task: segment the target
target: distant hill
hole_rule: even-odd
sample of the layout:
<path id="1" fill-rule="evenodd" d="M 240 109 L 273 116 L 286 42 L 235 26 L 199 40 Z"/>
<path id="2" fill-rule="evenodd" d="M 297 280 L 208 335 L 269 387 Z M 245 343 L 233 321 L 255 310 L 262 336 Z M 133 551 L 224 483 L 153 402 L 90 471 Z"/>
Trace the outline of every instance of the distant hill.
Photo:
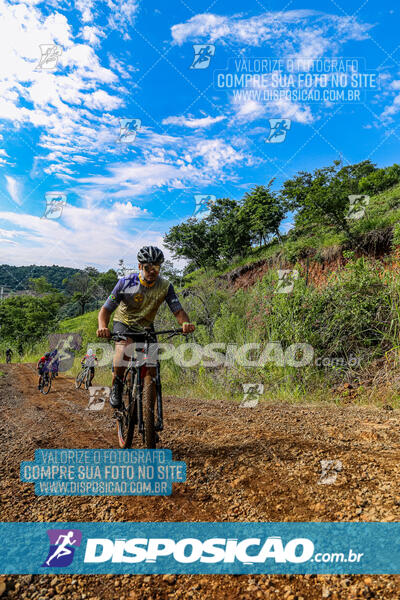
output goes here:
<path id="1" fill-rule="evenodd" d="M 43 276 L 58 290 L 62 290 L 62 282 L 65 277 L 70 277 L 81 269 L 77 269 L 55 265 L 51 266 L 40 266 L 34 265 L 18 267 L 4 264 L 0 265 L 0 285 L 10 289 L 12 291 L 20 291 L 28 288 L 29 278 L 37 278 Z"/>

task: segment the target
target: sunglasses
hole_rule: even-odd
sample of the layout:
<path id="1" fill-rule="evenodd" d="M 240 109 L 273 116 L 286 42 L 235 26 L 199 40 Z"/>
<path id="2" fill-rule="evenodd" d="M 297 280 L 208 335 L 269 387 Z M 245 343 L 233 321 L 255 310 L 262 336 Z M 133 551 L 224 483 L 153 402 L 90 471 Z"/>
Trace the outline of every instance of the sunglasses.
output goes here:
<path id="1" fill-rule="evenodd" d="M 162 265 L 152 264 L 148 264 L 150 265 L 143 264 L 143 269 L 146 271 L 150 271 L 154 269 L 155 270 L 160 270 L 161 266 Z"/>

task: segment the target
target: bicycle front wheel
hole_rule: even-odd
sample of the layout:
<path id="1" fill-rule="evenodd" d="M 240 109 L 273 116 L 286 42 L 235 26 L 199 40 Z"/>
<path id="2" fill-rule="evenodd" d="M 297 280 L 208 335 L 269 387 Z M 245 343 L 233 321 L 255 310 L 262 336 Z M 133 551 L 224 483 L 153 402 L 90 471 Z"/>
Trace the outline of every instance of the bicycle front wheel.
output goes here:
<path id="1" fill-rule="evenodd" d="M 136 372 L 132 369 L 128 369 L 125 375 L 124 380 L 122 402 L 123 406 L 120 412 L 121 414 L 117 420 L 117 425 L 119 444 L 121 448 L 130 448 L 132 443 L 134 432 L 135 423 L 137 422 L 136 387 Z"/>
<path id="2" fill-rule="evenodd" d="M 81 386 L 83 379 L 84 373 L 81 371 L 76 377 L 75 381 L 75 385 L 76 389 L 79 389 Z"/>
<path id="3" fill-rule="evenodd" d="M 90 385 L 90 370 L 88 369 L 86 374 L 85 381 L 85 389 L 88 390 Z"/>
<path id="4" fill-rule="evenodd" d="M 49 375 L 47 374 L 46 373 L 43 377 L 41 387 L 41 391 L 44 395 L 48 394 L 51 388 L 51 379 Z"/>

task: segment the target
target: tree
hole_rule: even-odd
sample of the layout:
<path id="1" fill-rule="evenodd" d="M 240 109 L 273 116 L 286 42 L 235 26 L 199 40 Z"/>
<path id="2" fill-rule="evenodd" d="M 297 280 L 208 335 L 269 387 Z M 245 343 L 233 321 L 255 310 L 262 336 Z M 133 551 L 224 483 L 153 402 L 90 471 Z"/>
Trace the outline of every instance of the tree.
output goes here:
<path id="1" fill-rule="evenodd" d="M 165 260 L 163 264 L 162 263 L 161 275 L 171 282 L 174 286 L 181 285 L 182 275 L 180 271 L 174 266 L 173 262 L 169 260 Z"/>
<path id="2" fill-rule="evenodd" d="M 241 213 L 241 207 L 238 201 L 226 198 L 216 199 L 210 206 L 210 214 L 204 219 L 210 224 L 210 235 L 217 250 L 219 259 L 226 259 L 230 260 L 236 256 L 242 257 L 247 254 L 251 246 L 251 238 L 248 223 L 245 215 Z"/>
<path id="3" fill-rule="evenodd" d="M 175 258 L 182 257 L 189 259 L 198 268 L 212 266 L 217 262 L 219 257 L 218 250 L 213 240 L 210 226 L 204 219 L 199 221 L 194 218 L 189 218 L 186 222 L 173 226 L 164 238 L 164 244 L 168 249 L 172 251 Z"/>
<path id="4" fill-rule="evenodd" d="M 246 193 L 243 202 L 241 209 L 241 213 L 248 227 L 252 241 L 258 241 L 260 247 L 265 244 L 270 235 L 275 235 L 280 239 L 279 227 L 285 215 L 285 211 L 283 207 L 281 198 L 275 193 L 270 190 L 273 180 L 266 186 L 255 186 L 250 193 Z"/>
<path id="5" fill-rule="evenodd" d="M 376 194 L 385 190 L 400 182 L 400 167 L 397 163 L 387 168 L 377 169 L 364 177 L 362 177 L 359 183 L 359 189 L 361 193 L 372 194 Z"/>
<path id="6" fill-rule="evenodd" d="M 63 281 L 66 289 L 72 296 L 72 302 L 76 302 L 80 305 L 81 314 L 84 314 L 86 305 L 92 300 L 96 300 L 102 298 L 103 290 L 97 283 L 97 277 L 99 276 L 99 272 L 94 267 L 87 267 L 82 271 L 77 273 L 68 279 Z"/>
<path id="7" fill-rule="evenodd" d="M 351 238 L 351 233 L 348 220 L 349 196 L 359 194 L 359 181 L 374 171 L 375 167 L 369 160 L 356 164 L 343 167 L 339 161 L 334 161 L 332 166 L 315 170 L 313 174 L 302 171 L 292 179 L 284 182 L 281 194 L 283 205 L 290 210 L 297 210 L 295 221 L 297 226 L 306 226 L 317 223 L 334 227 L 339 232 L 344 232 Z"/>
<path id="8" fill-rule="evenodd" d="M 106 272 L 98 274 L 100 275 L 96 279 L 96 284 L 104 291 L 104 295 L 109 295 L 117 283 L 118 281 L 118 277 L 116 272 L 114 269 L 110 269 Z"/>
<path id="9" fill-rule="evenodd" d="M 30 289 L 39 294 L 54 293 L 57 291 L 47 280 L 45 276 L 42 276 L 37 278 L 29 278 L 28 283 L 29 281 L 29 289 Z"/>
<path id="10" fill-rule="evenodd" d="M 31 341 L 39 339 L 53 329 L 57 322 L 57 313 L 63 301 L 62 295 L 59 293 L 54 294 L 47 294 L 41 297 L 25 296 L 14 296 L 2 301 L 0 307 L 1 339 L 14 343 L 28 340 Z"/>
<path id="11" fill-rule="evenodd" d="M 237 201 L 226 198 L 221 198 L 209 203 L 209 214 L 201 220 L 192 217 L 182 224 L 174 226 L 164 238 L 164 245 L 173 252 L 174 257 L 183 257 L 188 259 L 195 268 L 205 268 L 217 266 L 219 262 L 226 259 L 230 260 L 236 256 L 244 256 L 251 247 L 251 241 L 248 224 L 240 211 L 240 205 Z"/>

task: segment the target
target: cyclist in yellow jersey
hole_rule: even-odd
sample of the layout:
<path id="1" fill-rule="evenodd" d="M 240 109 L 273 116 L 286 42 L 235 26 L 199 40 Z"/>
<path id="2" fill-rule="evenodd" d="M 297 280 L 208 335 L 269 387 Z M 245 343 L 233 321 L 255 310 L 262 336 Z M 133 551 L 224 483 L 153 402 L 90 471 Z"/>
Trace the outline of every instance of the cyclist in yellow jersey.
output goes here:
<path id="1" fill-rule="evenodd" d="M 153 327 L 153 321 L 162 302 L 166 301 L 177 320 L 183 329 L 183 333 L 194 332 L 195 326 L 189 322 L 189 317 L 182 307 L 171 283 L 159 275 L 161 265 L 164 261 L 164 255 L 159 248 L 152 246 L 144 246 L 138 253 L 139 273 L 133 273 L 120 279 L 107 300 L 99 312 L 97 336 L 107 338 L 112 335 L 108 326 L 112 312 L 115 310 L 113 321 L 113 333 L 119 333 L 123 334 L 127 332 L 131 334 L 125 341 L 116 342 L 113 366 L 113 377 L 110 403 L 112 407 L 118 409 L 121 405 L 125 367 L 130 357 L 125 354 L 126 346 L 136 342 L 142 341 L 144 328 Z M 155 376 L 155 367 L 151 367 L 151 373 Z"/>

